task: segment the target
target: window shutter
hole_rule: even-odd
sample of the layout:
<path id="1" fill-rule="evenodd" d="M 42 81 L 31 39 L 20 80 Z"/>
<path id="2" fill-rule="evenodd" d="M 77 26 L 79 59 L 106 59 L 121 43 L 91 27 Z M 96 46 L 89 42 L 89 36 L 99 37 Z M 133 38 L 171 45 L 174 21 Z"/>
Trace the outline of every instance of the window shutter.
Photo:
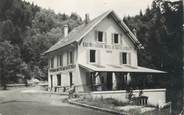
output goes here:
<path id="1" fill-rule="evenodd" d="M 59 56 L 57 56 L 57 65 L 58 67 L 60 62 L 59 61 Z"/>
<path id="2" fill-rule="evenodd" d="M 123 45 L 123 38 L 121 33 L 120 36 L 120 44 Z"/>
<path id="3" fill-rule="evenodd" d="M 114 44 L 114 34 L 112 32 L 112 34 L 111 37 L 112 35 L 111 40 L 112 44 Z"/>
<path id="4" fill-rule="evenodd" d="M 52 56 L 49 61 L 50 68 L 52 68 L 51 62 L 52 63 L 51 61 L 52 59 Z"/>
<path id="5" fill-rule="evenodd" d="M 97 43 L 98 39 L 98 31 L 95 31 L 95 40 Z"/>
<path id="6" fill-rule="evenodd" d="M 74 56 L 74 51 L 72 51 L 72 63 L 73 65 L 75 61 Z"/>
<path id="7" fill-rule="evenodd" d="M 87 63 L 90 63 L 90 50 L 87 50 Z"/>
<path id="8" fill-rule="evenodd" d="M 100 50 L 97 50 L 96 53 L 96 60 L 97 64 L 100 64 Z"/>
<path id="9" fill-rule="evenodd" d="M 131 53 L 128 53 L 128 62 L 131 66 Z"/>
<path id="10" fill-rule="evenodd" d="M 120 60 L 120 64 L 124 64 L 122 62 L 122 52 L 120 52 L 120 57 L 119 55 Z"/>
<path id="11" fill-rule="evenodd" d="M 67 65 L 69 65 L 69 52 L 67 52 Z"/>

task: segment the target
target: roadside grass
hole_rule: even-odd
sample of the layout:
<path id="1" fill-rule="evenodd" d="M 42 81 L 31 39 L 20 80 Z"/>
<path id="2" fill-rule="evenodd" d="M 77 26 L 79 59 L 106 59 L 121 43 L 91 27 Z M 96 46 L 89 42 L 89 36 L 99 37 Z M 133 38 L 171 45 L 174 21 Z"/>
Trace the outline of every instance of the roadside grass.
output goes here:
<path id="1" fill-rule="evenodd" d="M 74 100 L 77 102 L 82 104 L 86 104 L 92 106 L 94 106 L 102 108 L 110 109 L 121 113 L 122 112 L 128 113 L 132 115 L 169 115 L 169 109 L 167 108 L 161 110 L 157 110 L 159 109 L 155 107 L 150 105 L 144 106 L 139 106 L 133 105 L 127 102 L 122 102 L 112 98 L 93 98 L 89 96 L 88 98 L 85 97 L 81 98 L 77 99 L 79 100 Z M 120 109 L 117 108 L 119 107 L 125 107 L 128 106 L 133 106 L 133 108 L 125 111 L 126 110 Z M 145 108 L 153 108 L 152 110 L 143 112 L 141 112 L 145 109 L 143 108 L 147 109 Z"/>

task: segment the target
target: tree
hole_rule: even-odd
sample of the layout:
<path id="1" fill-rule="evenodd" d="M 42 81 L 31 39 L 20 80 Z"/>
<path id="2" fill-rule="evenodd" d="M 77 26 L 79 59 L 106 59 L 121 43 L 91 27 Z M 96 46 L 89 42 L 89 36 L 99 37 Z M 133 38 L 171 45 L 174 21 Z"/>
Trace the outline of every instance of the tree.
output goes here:
<path id="1" fill-rule="evenodd" d="M 139 50 L 138 56 L 139 64 L 140 65 L 158 69 L 163 70 L 168 72 L 168 76 L 166 80 L 162 80 L 162 84 L 163 82 L 167 82 L 167 89 L 168 93 L 167 98 L 168 100 L 173 102 L 174 108 L 175 106 L 174 110 L 179 109 L 181 109 L 181 105 L 182 91 L 181 86 L 182 88 L 182 32 L 182 2 L 180 1 L 176 2 L 172 2 L 164 0 L 154 0 L 151 8 L 147 8 L 145 14 L 143 14 L 143 16 L 138 15 L 134 17 L 130 17 L 124 18 L 125 22 L 131 29 L 136 27 L 137 31 L 137 36 L 145 48 L 145 50 Z"/>
<path id="2" fill-rule="evenodd" d="M 0 58 L 0 74 L 1 72 L 0 76 L 1 84 L 3 87 L 3 89 L 6 89 L 6 85 L 8 81 L 15 78 L 17 73 L 19 73 L 19 69 L 21 65 L 21 61 L 19 48 L 16 46 L 11 45 L 9 41 L 3 41 L 5 42 L 0 42 L 0 55 L 1 53 Z"/>

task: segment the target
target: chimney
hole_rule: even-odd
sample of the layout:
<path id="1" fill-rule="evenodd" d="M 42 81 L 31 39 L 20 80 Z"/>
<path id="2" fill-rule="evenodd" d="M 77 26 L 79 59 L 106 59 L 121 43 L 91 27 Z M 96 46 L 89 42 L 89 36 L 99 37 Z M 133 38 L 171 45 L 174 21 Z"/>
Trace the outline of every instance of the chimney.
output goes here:
<path id="1" fill-rule="evenodd" d="M 137 32 L 135 27 L 133 30 L 133 34 L 137 37 Z"/>
<path id="2" fill-rule="evenodd" d="M 67 37 L 68 36 L 68 32 L 69 28 L 67 24 L 65 24 L 64 27 L 64 37 Z"/>
<path id="3" fill-rule="evenodd" d="M 85 24 L 88 24 L 90 20 L 89 18 L 89 14 L 85 14 Z"/>

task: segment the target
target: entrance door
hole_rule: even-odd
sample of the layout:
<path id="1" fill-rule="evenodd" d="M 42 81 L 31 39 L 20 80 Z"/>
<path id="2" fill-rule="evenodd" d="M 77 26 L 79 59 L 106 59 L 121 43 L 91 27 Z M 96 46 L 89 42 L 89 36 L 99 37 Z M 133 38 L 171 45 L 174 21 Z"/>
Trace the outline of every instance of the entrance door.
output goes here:
<path id="1" fill-rule="evenodd" d="M 50 81 L 51 89 L 53 86 L 53 77 L 54 76 L 50 75 Z"/>
<path id="2" fill-rule="evenodd" d="M 70 82 L 70 86 L 72 86 L 73 82 L 73 77 L 72 72 L 69 72 Z"/>
<path id="3" fill-rule="evenodd" d="M 61 86 L 61 74 L 57 74 L 57 85 L 60 86 Z"/>
<path id="4" fill-rule="evenodd" d="M 112 90 L 112 72 L 107 72 L 107 90 Z"/>

